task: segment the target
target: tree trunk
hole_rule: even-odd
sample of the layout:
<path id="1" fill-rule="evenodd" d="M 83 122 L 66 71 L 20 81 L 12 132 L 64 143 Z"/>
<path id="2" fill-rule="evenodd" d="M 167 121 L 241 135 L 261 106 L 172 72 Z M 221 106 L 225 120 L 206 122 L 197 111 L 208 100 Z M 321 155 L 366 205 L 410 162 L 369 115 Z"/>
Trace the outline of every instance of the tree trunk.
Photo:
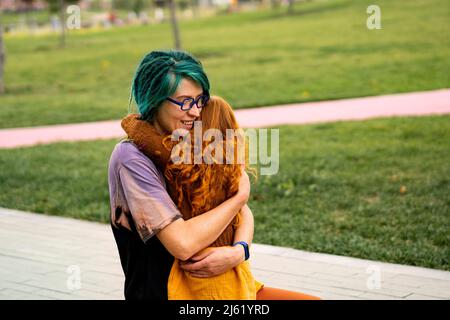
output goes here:
<path id="1" fill-rule="evenodd" d="M 168 0 L 169 4 L 169 8 L 171 17 L 171 22 L 174 36 L 175 44 L 175 48 L 178 50 L 182 49 L 181 48 L 181 43 L 178 25 L 176 14 L 176 9 L 175 5 L 174 0 Z"/>
<path id="2" fill-rule="evenodd" d="M 271 5 L 272 9 L 276 9 L 279 8 L 280 5 L 279 0 L 271 0 Z"/>
<path id="3" fill-rule="evenodd" d="M 193 15 L 194 18 L 197 18 L 198 14 L 198 0 L 192 0 L 190 1 Z"/>
<path id="4" fill-rule="evenodd" d="M 292 0 L 289 0 L 288 7 L 288 14 L 292 14 L 294 11 L 294 2 L 296 1 Z"/>
<path id="5" fill-rule="evenodd" d="M 61 27 L 61 31 L 60 46 L 61 48 L 65 48 L 65 30 L 66 26 L 65 19 L 65 1 L 63 0 L 59 0 L 59 11 Z"/>
<path id="6" fill-rule="evenodd" d="M 1 22 L 0 25 L 0 94 L 3 94 L 5 91 L 4 81 L 3 79 L 4 73 L 5 53 L 3 43 L 3 28 Z"/>

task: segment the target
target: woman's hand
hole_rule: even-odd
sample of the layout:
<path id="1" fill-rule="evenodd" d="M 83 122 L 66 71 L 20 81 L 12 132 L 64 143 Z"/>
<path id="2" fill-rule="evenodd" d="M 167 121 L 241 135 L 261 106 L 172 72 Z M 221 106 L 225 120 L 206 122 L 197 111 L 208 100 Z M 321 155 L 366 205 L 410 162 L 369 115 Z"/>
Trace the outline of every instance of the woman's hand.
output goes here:
<path id="1" fill-rule="evenodd" d="M 245 260 L 245 255 L 242 246 L 224 246 L 222 247 L 210 247 L 201 251 L 186 261 L 180 261 L 180 267 L 191 275 L 195 277 L 203 278 L 215 276 L 223 273 L 233 268 Z"/>

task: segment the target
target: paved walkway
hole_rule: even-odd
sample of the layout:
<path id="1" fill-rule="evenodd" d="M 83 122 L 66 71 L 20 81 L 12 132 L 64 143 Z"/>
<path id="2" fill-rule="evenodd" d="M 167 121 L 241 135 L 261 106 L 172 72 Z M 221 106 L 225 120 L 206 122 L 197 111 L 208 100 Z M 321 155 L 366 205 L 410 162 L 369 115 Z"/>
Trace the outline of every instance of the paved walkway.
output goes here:
<path id="1" fill-rule="evenodd" d="M 401 116 L 415 116 L 450 113 L 450 89 L 380 96 L 319 102 L 306 103 L 248 109 L 236 110 L 236 117 L 241 126 L 245 128 L 268 127 L 286 124 L 302 124 L 328 122 L 344 120 L 360 120 L 380 117 Z M 125 136 L 120 126 L 120 120 L 87 123 L 49 126 L 30 128 L 0 129 L 0 148 L 11 148 L 64 141 L 73 141 L 107 139 Z"/>
<path id="2" fill-rule="evenodd" d="M 122 289 L 124 280 L 114 240 L 109 225 L 0 208 L 0 299 L 123 299 Z M 450 299 L 450 272 L 330 255 L 314 253 L 291 249 L 258 244 L 253 244 L 251 263 L 253 272 L 259 280 L 270 286 L 294 290 L 319 296 L 325 299 Z"/>

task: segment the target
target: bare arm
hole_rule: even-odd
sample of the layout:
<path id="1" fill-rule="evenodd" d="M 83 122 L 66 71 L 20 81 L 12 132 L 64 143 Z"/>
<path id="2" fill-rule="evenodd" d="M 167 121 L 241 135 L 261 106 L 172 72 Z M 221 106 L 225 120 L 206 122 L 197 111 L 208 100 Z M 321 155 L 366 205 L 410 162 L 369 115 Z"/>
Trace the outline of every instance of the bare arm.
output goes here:
<path id="1" fill-rule="evenodd" d="M 245 197 L 237 195 L 227 200 L 217 207 L 203 214 L 194 217 L 188 220 L 178 219 L 160 231 L 157 235 L 158 238 L 170 253 L 175 257 L 181 260 L 186 260 L 199 251 L 203 249 L 216 240 L 226 227 L 232 220 L 244 203 Z"/>
<path id="2" fill-rule="evenodd" d="M 198 277 L 209 277 L 218 275 L 235 267 L 245 260 L 245 253 L 241 245 L 238 245 L 233 247 L 229 246 L 213 248 L 207 251 L 205 250 L 195 255 L 187 262 L 182 262 L 180 266 L 183 269 L 188 272 L 193 276 Z M 242 208 L 241 215 L 241 223 L 236 230 L 234 240 L 234 242 L 241 241 L 245 241 L 250 245 L 252 241 L 253 237 L 254 222 L 253 215 L 249 207 L 246 205 Z"/>
<path id="3" fill-rule="evenodd" d="M 118 150 L 117 159 L 117 178 L 122 188 L 137 232 L 144 242 L 155 235 L 172 255 L 181 260 L 186 260 L 199 251 L 207 247 L 218 238 L 239 211 L 246 203 L 250 193 L 250 181 L 244 169 L 240 180 L 237 194 L 210 211 L 186 221 L 182 217 L 163 185 L 157 169 L 154 164 L 132 145 L 123 143 Z"/>
<path id="4" fill-rule="evenodd" d="M 248 206 L 248 204 L 244 205 L 241 212 L 241 216 L 242 220 L 241 223 L 235 231 L 234 242 L 243 241 L 247 242 L 250 246 L 252 242 L 254 233 L 254 220 L 252 212 Z"/>
<path id="5" fill-rule="evenodd" d="M 254 220 L 252 212 L 248 206 L 249 205 L 245 205 L 241 211 L 241 223 L 235 231 L 234 242 L 235 243 L 239 241 L 245 241 L 249 246 L 249 250 L 252 243 L 254 232 Z M 236 256 L 240 257 L 238 264 L 239 263 L 245 260 L 245 256 L 244 251 L 241 245 L 237 245 L 239 246 L 233 247 L 238 251 Z"/>
<path id="6" fill-rule="evenodd" d="M 158 238 L 170 253 L 175 257 L 181 260 L 187 260 L 196 253 L 208 246 L 218 238 L 235 216 L 240 209 L 245 205 L 248 199 L 250 191 L 250 183 L 247 175 L 244 171 L 240 181 L 238 193 L 215 208 L 205 213 L 187 220 L 179 219 L 173 222 L 160 231 L 157 235 Z"/>

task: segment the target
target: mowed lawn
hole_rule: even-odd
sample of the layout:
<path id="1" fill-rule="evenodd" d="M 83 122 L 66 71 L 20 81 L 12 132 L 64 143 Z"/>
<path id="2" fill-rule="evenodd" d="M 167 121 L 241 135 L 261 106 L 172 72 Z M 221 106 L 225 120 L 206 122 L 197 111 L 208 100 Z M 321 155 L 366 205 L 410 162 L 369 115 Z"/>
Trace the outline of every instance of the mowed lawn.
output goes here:
<path id="1" fill-rule="evenodd" d="M 378 119 L 369 121 L 299 126 L 280 127 L 280 172 L 272 176 L 262 176 L 253 184 L 250 205 L 255 217 L 255 242 L 390 262 L 450 270 L 450 197 L 450 150 L 447 145 L 450 140 L 450 116 L 433 117 Z M 103 222 L 109 222 L 109 201 L 107 181 L 107 167 L 109 156 L 117 140 L 63 143 L 0 151 L 0 206 L 5 207 Z"/>
<path id="2" fill-rule="evenodd" d="M 212 92 L 228 99 L 235 108 L 251 107 L 317 100 L 333 99 L 445 88 L 449 87 L 450 56 L 449 31 L 449 6 L 446 0 L 376 1 L 381 9 L 382 30 L 370 30 L 366 28 L 367 8 L 373 1 L 336 0 L 332 1 L 317 0 L 297 4 L 293 15 L 286 15 L 286 8 L 228 15 L 181 22 L 180 26 L 183 48 L 193 53 L 201 59 L 212 83 Z M 104 30 L 73 30 L 68 34 L 67 49 L 58 49 L 59 36 L 4 35 L 7 54 L 5 77 L 7 93 L 0 97 L 0 128 L 103 120 L 120 118 L 127 112 L 131 81 L 136 67 L 143 55 L 150 50 L 173 47 L 171 26 L 167 23 L 159 25 L 134 26 Z"/>

